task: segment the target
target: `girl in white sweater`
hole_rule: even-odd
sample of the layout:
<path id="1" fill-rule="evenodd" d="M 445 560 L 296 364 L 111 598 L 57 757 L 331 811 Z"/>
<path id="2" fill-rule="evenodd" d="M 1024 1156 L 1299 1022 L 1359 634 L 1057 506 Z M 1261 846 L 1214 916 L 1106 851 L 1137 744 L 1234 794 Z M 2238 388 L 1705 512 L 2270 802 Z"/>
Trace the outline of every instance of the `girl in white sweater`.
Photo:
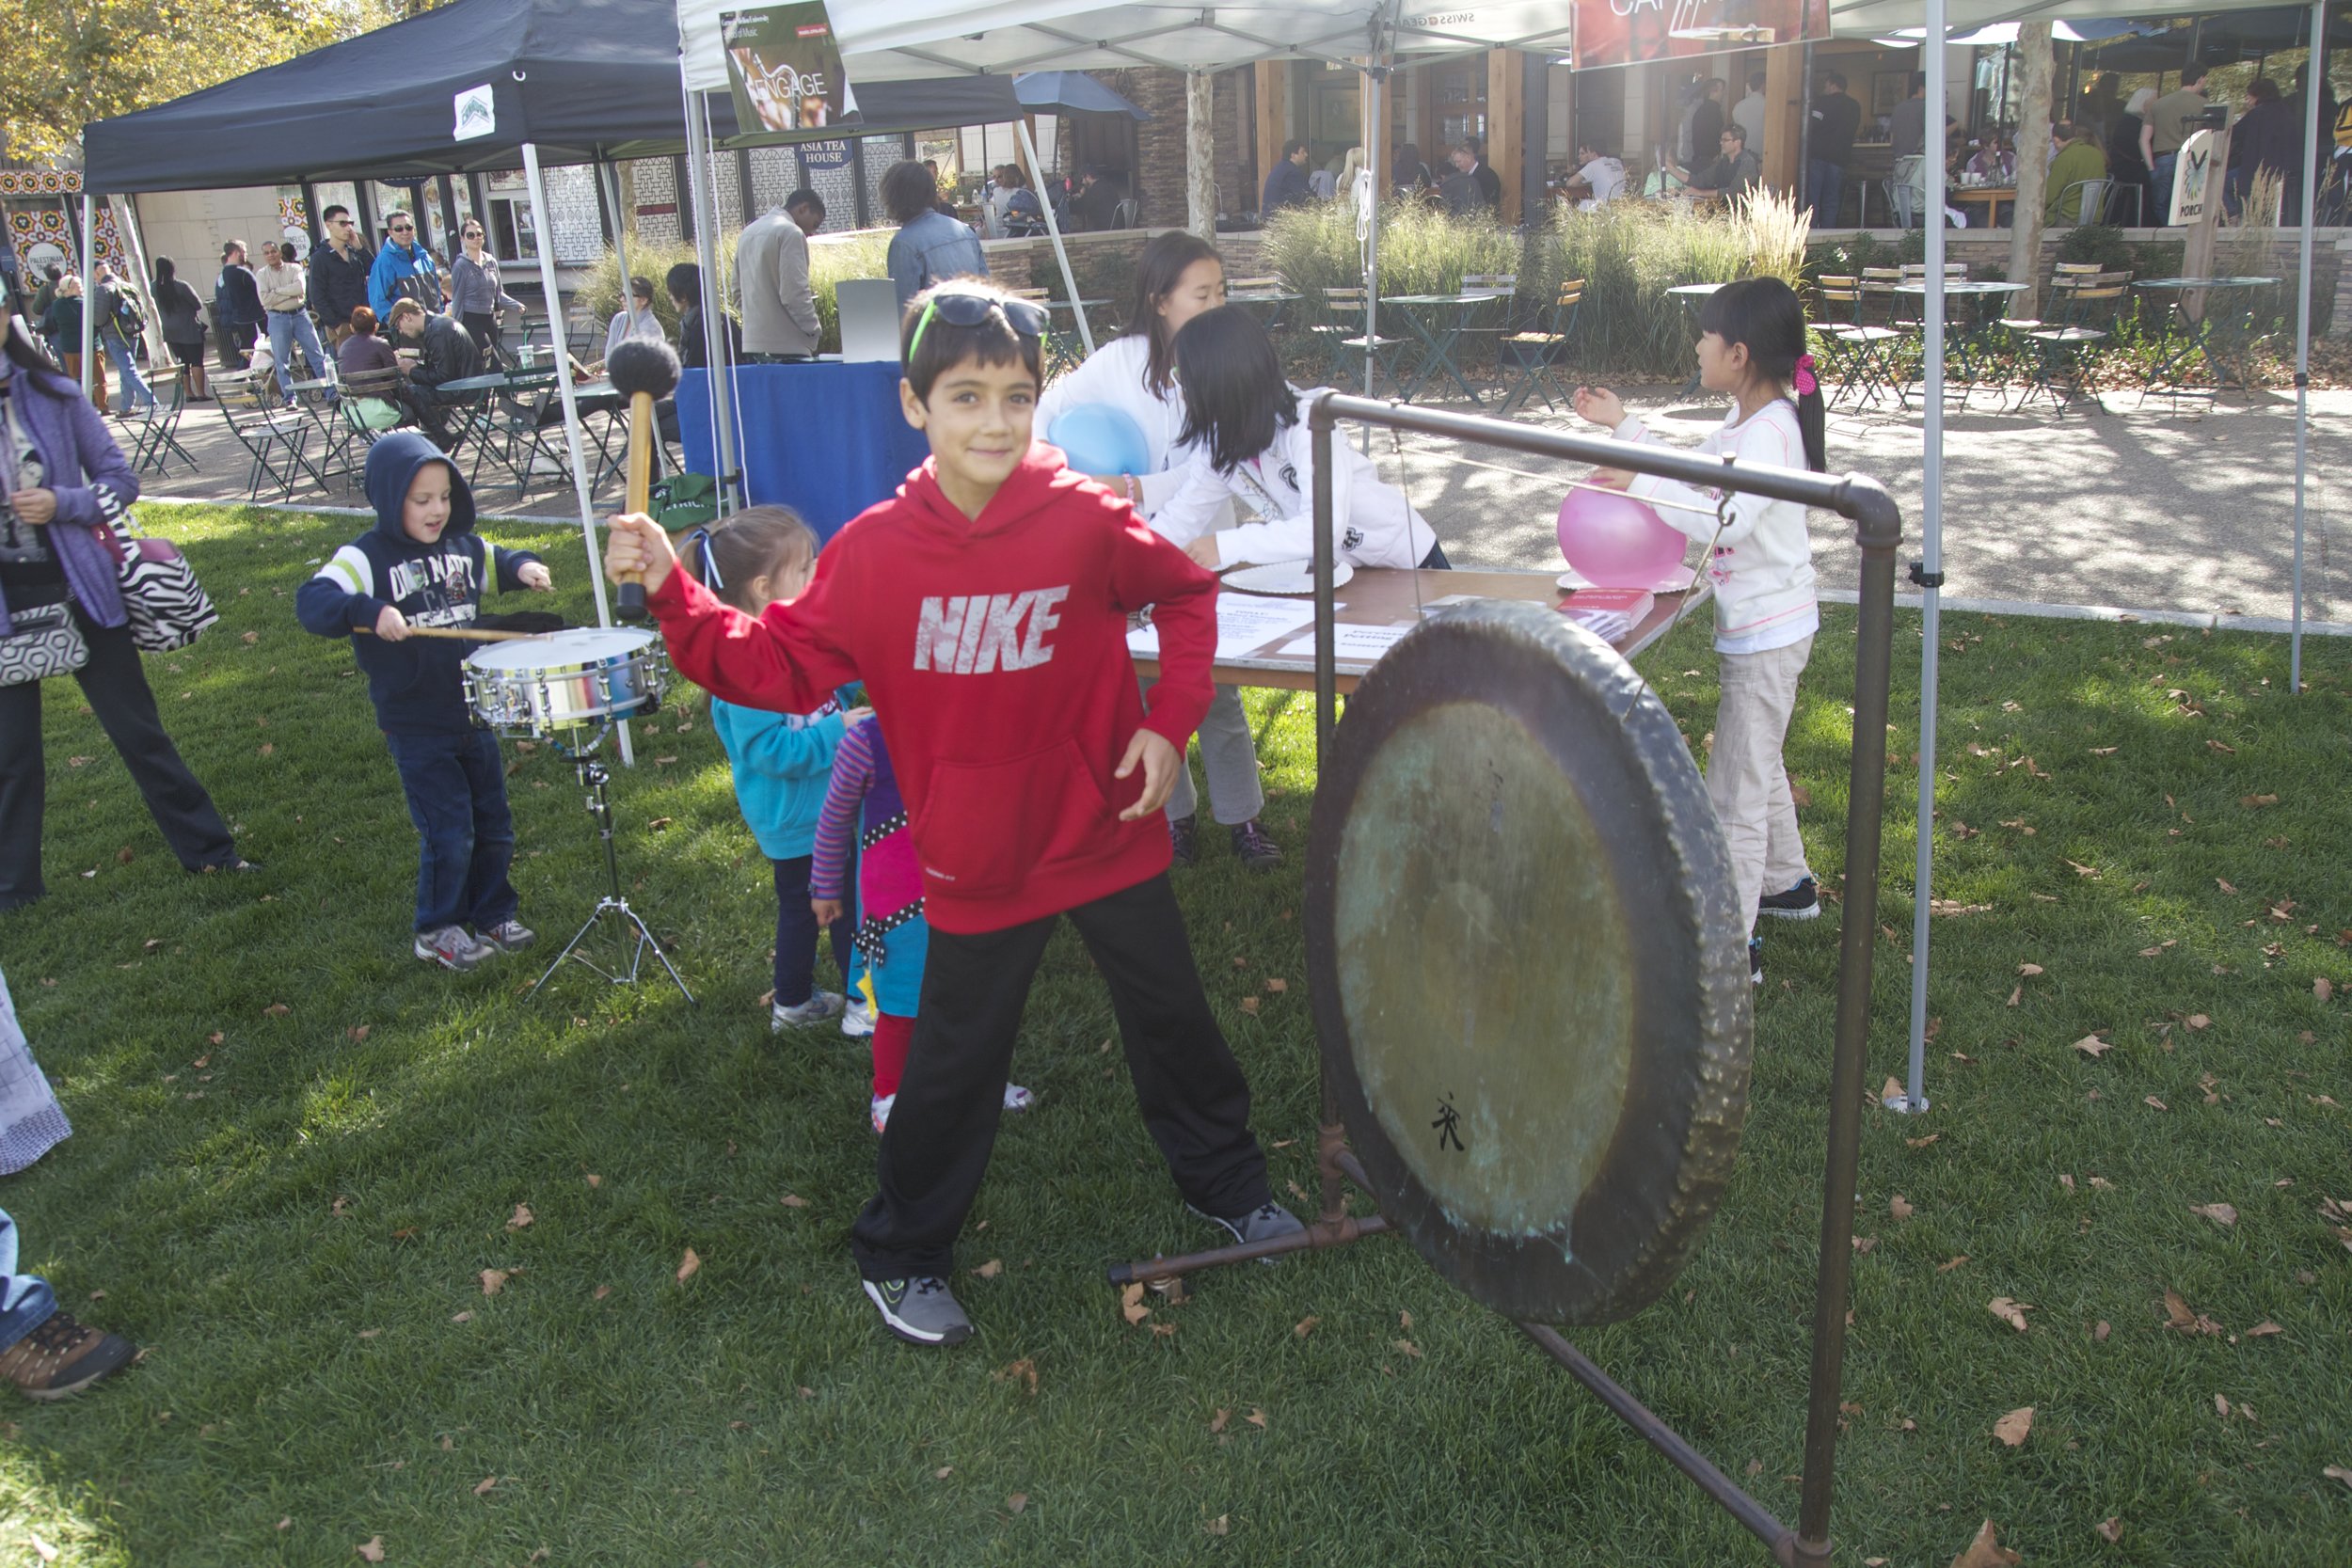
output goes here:
<path id="1" fill-rule="evenodd" d="M 1743 492 L 1730 496 L 1727 522 L 1716 527 L 1718 495 L 1662 478 L 1602 469 L 1592 481 L 1659 504 L 1661 517 L 1714 550 L 1707 570 L 1714 594 L 1721 697 L 1707 782 L 1733 859 L 1738 898 L 1749 923 L 1752 977 L 1761 983 L 1760 941 L 1753 935 L 1757 913 L 1809 920 L 1820 911 L 1816 883 L 1805 863 L 1781 750 L 1819 621 L 1804 507 Z M 1734 409 L 1698 450 L 1747 463 L 1823 470 L 1825 464 L 1822 403 L 1813 378 L 1801 302 L 1786 283 L 1767 277 L 1734 281 L 1710 297 L 1702 313 L 1697 352 L 1703 386 L 1734 398 Z M 1656 439 L 1610 390 L 1580 387 L 1574 396 L 1578 414 L 1629 442 Z"/>
<path id="2" fill-rule="evenodd" d="M 1128 329 L 1047 389 L 1040 400 L 1034 428 L 1048 441 L 1055 418 L 1069 409 L 1097 404 L 1117 408 L 1132 419 L 1145 439 L 1145 460 L 1139 471 L 1091 475 L 1098 483 L 1128 499 L 1152 527 L 1180 544 L 1220 521 L 1218 506 L 1182 534 L 1169 533 L 1159 515 L 1186 478 L 1180 447 L 1185 407 L 1176 381 L 1174 341 L 1187 322 L 1224 304 L 1225 283 L 1221 259 L 1209 244 L 1189 233 L 1170 231 L 1149 242 L 1138 261 L 1136 296 L 1127 317 Z M 1212 814 L 1229 832 L 1235 852 L 1250 869 L 1266 870 L 1280 863 L 1280 850 L 1258 824 L 1264 801 L 1251 729 L 1235 688 L 1220 685 L 1198 733 Z M 1179 863 L 1190 863 L 1196 856 L 1198 798 L 1188 764 L 1179 776 L 1167 806 L 1173 851 Z"/>

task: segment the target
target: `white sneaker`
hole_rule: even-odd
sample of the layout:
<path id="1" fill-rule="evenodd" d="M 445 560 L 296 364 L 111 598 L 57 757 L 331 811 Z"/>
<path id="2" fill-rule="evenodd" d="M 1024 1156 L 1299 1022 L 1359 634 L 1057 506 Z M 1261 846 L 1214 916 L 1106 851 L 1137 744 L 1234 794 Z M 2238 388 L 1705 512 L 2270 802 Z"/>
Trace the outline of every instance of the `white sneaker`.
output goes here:
<path id="1" fill-rule="evenodd" d="M 883 1132 L 896 1099 L 894 1095 L 873 1097 L 870 1103 L 870 1113 L 873 1129 L 878 1136 Z"/>
<path id="2" fill-rule="evenodd" d="M 1009 1082 L 1005 1089 L 1001 1107 L 1008 1112 L 1021 1112 L 1031 1108 L 1035 1102 L 1035 1096 L 1029 1088 Z"/>
<path id="3" fill-rule="evenodd" d="M 476 939 L 459 927 L 453 925 L 416 934 L 412 949 L 416 957 L 453 971 L 469 971 L 498 951 L 495 945 Z"/>
<path id="4" fill-rule="evenodd" d="M 844 1036 L 853 1038 L 869 1037 L 875 1030 L 874 1010 L 861 998 L 849 1001 L 841 1014 L 841 1031 Z"/>
<path id="5" fill-rule="evenodd" d="M 788 1007 L 779 1003 L 771 1005 L 771 1032 L 805 1027 L 824 1022 L 844 1011 L 845 999 L 839 994 L 818 990 L 803 1004 Z"/>

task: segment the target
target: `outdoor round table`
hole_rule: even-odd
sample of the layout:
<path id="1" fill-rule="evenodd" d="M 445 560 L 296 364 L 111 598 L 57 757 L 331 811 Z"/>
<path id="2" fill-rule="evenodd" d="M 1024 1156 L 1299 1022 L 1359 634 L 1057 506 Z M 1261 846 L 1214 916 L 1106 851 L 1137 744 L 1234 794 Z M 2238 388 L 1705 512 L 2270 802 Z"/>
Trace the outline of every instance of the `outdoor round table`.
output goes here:
<path id="1" fill-rule="evenodd" d="M 1986 206 L 1982 226 L 1988 228 L 1998 227 L 1994 222 L 2000 202 L 2014 204 L 2018 194 L 2015 186 L 1978 186 L 1947 185 L 1946 195 L 1947 202 L 1964 204 L 1981 202 Z"/>
<path id="2" fill-rule="evenodd" d="M 1260 319 L 1270 332 L 1281 325 L 1286 308 L 1303 297 L 1297 293 L 1272 291 L 1251 291 L 1248 292 L 1229 292 L 1226 296 L 1226 304 L 1252 309 L 1253 314 L 1258 313 L 1255 308 L 1267 307 Z"/>
<path id="3" fill-rule="evenodd" d="M 1963 386 L 1973 386 L 1986 344 L 1988 321 L 1994 306 L 2027 290 L 2026 284 L 2002 281 L 1974 281 L 1947 280 L 1943 287 L 1945 299 L 1961 301 L 1970 317 L 1955 340 L 1947 335 L 1947 352 L 1956 348 L 1962 368 Z M 1925 300 L 1930 289 L 1925 279 L 1896 284 L 1892 293 Z M 1909 407 L 1908 386 L 1898 392 L 1904 406 Z M 1967 393 L 1964 389 L 1962 404 L 1965 407 Z"/>
<path id="4" fill-rule="evenodd" d="M 1397 313 L 1423 346 L 1422 357 L 1409 377 L 1399 377 L 1404 384 L 1400 401 L 1415 402 L 1425 385 L 1440 372 L 1446 373 L 1474 405 L 1484 405 L 1479 393 L 1470 386 L 1454 358 L 1454 349 L 1479 308 L 1492 301 L 1509 299 L 1508 292 L 1489 289 L 1445 294 L 1383 296 L 1382 305 L 1399 307 Z"/>
<path id="5" fill-rule="evenodd" d="M 1673 286 L 1664 291 L 1668 295 L 1681 298 L 1690 312 L 1694 335 L 1697 329 L 1697 321 L 1706 300 L 1726 286 L 1722 282 L 1705 282 Z M 1686 400 L 1704 388 L 1701 373 L 1696 370 L 1677 396 L 1677 401 Z"/>
<path id="6" fill-rule="evenodd" d="M 2215 310 L 2208 304 L 2188 319 L 2187 342 L 2154 364 L 2144 380 L 2143 394 L 2164 382 L 2175 392 L 2189 390 L 2176 372 L 2201 358 L 2213 372 L 2214 391 L 2233 384 L 2243 387 L 2243 377 L 2233 377 L 2217 354 L 2241 348 L 2251 336 L 2247 309 L 2229 312 L 2229 330 L 2217 341 Z M 2255 290 L 2278 285 L 2280 278 L 2255 276 L 2222 276 L 2215 277 L 2177 277 L 2137 280 L 2132 287 L 2159 299 L 2165 311 L 2185 317 L 2189 296 L 2213 293 L 2251 294 Z M 2156 325 L 2159 329 L 2164 325 L 2160 314 Z"/>

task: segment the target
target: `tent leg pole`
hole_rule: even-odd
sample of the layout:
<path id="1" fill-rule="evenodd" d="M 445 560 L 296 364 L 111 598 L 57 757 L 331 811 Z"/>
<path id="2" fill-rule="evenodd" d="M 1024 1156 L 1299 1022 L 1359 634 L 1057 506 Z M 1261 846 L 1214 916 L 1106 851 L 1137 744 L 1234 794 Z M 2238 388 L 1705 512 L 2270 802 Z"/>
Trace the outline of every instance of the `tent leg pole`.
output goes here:
<path id="1" fill-rule="evenodd" d="M 2304 608 L 2303 579 L 2307 518 L 2307 451 L 2309 360 L 2312 280 L 2319 160 L 2313 155 L 2319 137 L 2319 87 L 2325 79 L 2327 0 L 2314 0 L 2305 88 L 2305 166 L 2299 241 L 2296 352 L 2295 384 L 2296 391 L 2295 475 L 2293 597 L 2290 654 L 2290 692 L 2299 695 L 2304 689 L 2300 678 Z"/>
<path id="2" fill-rule="evenodd" d="M 599 626 L 609 627 L 612 623 L 597 544 L 596 527 L 578 404 L 569 370 L 569 355 L 563 307 L 555 275 L 552 230 L 548 223 L 545 184 L 535 143 L 526 142 L 520 146 L 532 210 L 538 269 L 548 317 L 558 390 L 564 412 L 567 453 L 589 569 L 589 576 Z M 625 721 L 617 726 L 623 765 L 634 765 L 629 728 Z"/>
<path id="3" fill-rule="evenodd" d="M 1926 269 L 1922 544 L 1923 627 L 1909 1046 L 1905 1094 L 1886 1102 L 1889 1109 L 1917 1114 L 1930 1108 L 1924 1088 L 1936 785 L 1937 690 L 1940 615 L 1942 491 L 1944 456 L 1946 190 L 1944 112 L 1947 71 L 1945 0 L 1927 0 L 1923 52 L 1927 104 L 1925 254 Z M 1883 736 L 1866 737 L 1857 730 L 1854 745 L 1880 745 Z"/>
<path id="4" fill-rule="evenodd" d="M 1366 72 L 1362 89 L 1365 112 L 1360 133 L 1371 186 L 1363 252 L 1364 270 L 1366 344 L 1364 366 L 1364 395 L 1369 399 L 1375 395 L 1377 291 L 1381 179 L 1380 149 L 1384 141 L 1383 93 L 1387 72 L 1385 40 Z M 1372 439 L 1372 426 L 1359 426 L 1359 451 L 1369 457 Z"/>
<path id="5" fill-rule="evenodd" d="M 96 243 L 93 197 L 86 186 L 81 200 L 82 234 L 81 238 L 83 302 L 80 345 L 83 389 L 86 397 L 95 401 L 92 393 L 98 372 L 95 360 L 94 279 Z"/>
<path id="6" fill-rule="evenodd" d="M 715 328 L 714 312 L 723 309 L 717 264 L 717 221 L 708 166 L 707 124 L 701 113 L 697 95 L 685 84 L 685 62 L 681 58 L 681 85 L 687 132 L 688 178 L 692 193 L 693 239 L 703 283 L 703 318 L 707 382 L 710 395 L 711 467 L 718 483 L 717 500 L 722 516 L 739 505 L 733 488 L 742 470 L 734 437 L 731 365 L 724 356 L 726 335 Z"/>
<path id="7" fill-rule="evenodd" d="M 1044 219 L 1086 355 L 1091 356 L 1095 345 L 1053 203 L 1041 200 Z M 1027 118 L 1014 121 L 1017 136 L 1030 168 L 1041 171 L 1042 167 L 1029 131 Z"/>

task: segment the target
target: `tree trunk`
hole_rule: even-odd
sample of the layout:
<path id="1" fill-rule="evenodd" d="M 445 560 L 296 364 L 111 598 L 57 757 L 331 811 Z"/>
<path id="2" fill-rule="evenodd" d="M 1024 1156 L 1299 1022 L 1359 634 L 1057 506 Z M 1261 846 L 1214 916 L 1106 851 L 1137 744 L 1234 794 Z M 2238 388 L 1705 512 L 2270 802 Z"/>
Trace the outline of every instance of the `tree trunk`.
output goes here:
<path id="1" fill-rule="evenodd" d="M 1204 240 L 1214 243 L 1216 235 L 1216 196 L 1215 185 L 1214 125 L 1214 76 L 1206 71 L 1193 71 L 1186 75 L 1186 144 L 1185 160 L 1187 229 Z"/>
<path id="2" fill-rule="evenodd" d="M 2020 24 L 2016 58 L 2021 74 L 2022 119 L 2017 134 L 2017 200 L 2012 219 L 2009 281 L 2026 285 L 2027 293 L 2017 297 L 2021 313 L 2029 317 L 2038 311 L 2039 277 L 2049 157 L 2054 65 L 2051 22 L 2042 21 Z"/>

